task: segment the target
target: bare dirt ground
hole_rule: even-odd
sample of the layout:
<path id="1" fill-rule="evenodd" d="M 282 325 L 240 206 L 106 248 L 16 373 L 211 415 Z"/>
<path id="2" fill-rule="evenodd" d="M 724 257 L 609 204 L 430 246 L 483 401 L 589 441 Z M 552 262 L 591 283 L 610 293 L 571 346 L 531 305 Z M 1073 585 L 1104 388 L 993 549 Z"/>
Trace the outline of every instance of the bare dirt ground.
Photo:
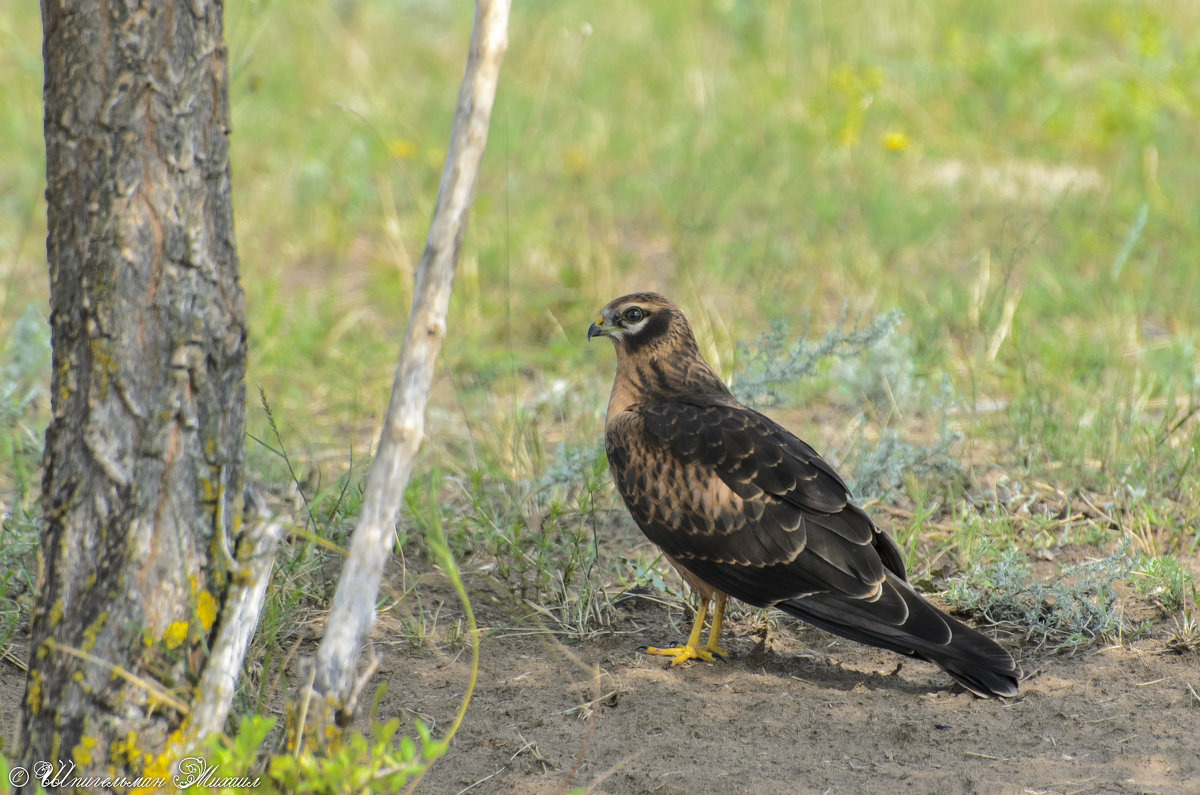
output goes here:
<path id="1" fill-rule="evenodd" d="M 689 664 L 673 670 L 641 651 L 645 645 L 683 639 L 691 618 L 686 613 L 642 598 L 625 601 L 611 632 L 568 646 L 528 617 L 518 619 L 485 589 L 473 598 L 488 636 L 482 642 L 479 682 L 464 723 L 447 756 L 432 767 L 419 791 L 563 793 L 575 787 L 602 793 L 1200 793 L 1200 654 L 1168 651 L 1166 626 L 1135 641 L 1068 656 L 1020 656 L 1027 676 L 1018 700 L 983 700 L 961 691 L 936 666 L 869 649 L 783 618 L 765 637 L 748 612 L 733 622 L 726 646 L 736 655 L 729 661 Z M 469 650 L 391 646 L 376 677 L 388 683 L 379 718 L 422 716 L 444 727 L 455 713 L 468 677 Z M 456 621 L 449 599 L 441 621 Z"/>
<path id="2" fill-rule="evenodd" d="M 687 611 L 641 597 L 620 601 L 611 630 L 572 644 L 509 598 L 494 581 L 478 576 L 468 580 L 483 639 L 478 683 L 462 728 L 417 790 L 428 793 L 561 793 L 577 788 L 598 793 L 1200 793 L 1200 651 L 1177 653 L 1166 648 L 1171 626 L 1163 623 L 1131 644 L 1116 644 L 1069 656 L 1043 656 L 1010 643 L 1027 671 L 1020 698 L 1008 701 L 982 700 L 960 691 L 935 666 L 864 647 L 782 618 L 768 630 L 749 610 L 733 616 L 725 640 L 733 659 L 667 669 L 663 660 L 643 654 L 645 645 L 681 641 L 691 621 Z M 399 637 L 397 622 L 385 616 L 376 631 L 375 649 L 380 665 L 362 700 L 381 682 L 388 686 L 375 714 L 381 721 L 397 717 L 409 735 L 416 716 L 442 733 L 456 712 L 468 679 L 470 654 L 462 632 L 458 605 L 440 574 L 421 576 L 423 614 L 435 617 L 424 642 Z M 7 748 L 25 679 L 13 666 L 0 665 L 0 702 Z"/>

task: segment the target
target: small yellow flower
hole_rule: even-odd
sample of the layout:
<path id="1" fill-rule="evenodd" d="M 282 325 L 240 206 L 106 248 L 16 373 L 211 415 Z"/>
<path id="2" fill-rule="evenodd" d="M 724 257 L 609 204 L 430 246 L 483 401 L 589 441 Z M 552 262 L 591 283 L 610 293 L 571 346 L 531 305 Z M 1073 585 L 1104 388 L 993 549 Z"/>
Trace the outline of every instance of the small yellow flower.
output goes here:
<path id="1" fill-rule="evenodd" d="M 411 158 L 417 153 L 417 146 L 411 141 L 403 139 L 397 139 L 388 143 L 387 148 L 389 155 L 394 158 L 399 159 Z"/>
<path id="2" fill-rule="evenodd" d="M 881 139 L 881 143 L 886 150 L 893 152 L 903 152 L 908 148 L 909 142 L 908 136 L 902 131 L 898 130 L 891 130 L 884 133 Z"/>
<path id="3" fill-rule="evenodd" d="M 562 152 L 562 159 L 564 167 L 569 174 L 575 177 L 582 177 L 589 169 L 590 163 L 586 152 L 582 149 L 578 147 L 567 147 Z"/>
<path id="4" fill-rule="evenodd" d="M 186 639 L 188 631 L 188 623 L 184 621 L 175 621 L 168 626 L 163 635 L 163 643 L 169 649 L 175 649 Z"/>

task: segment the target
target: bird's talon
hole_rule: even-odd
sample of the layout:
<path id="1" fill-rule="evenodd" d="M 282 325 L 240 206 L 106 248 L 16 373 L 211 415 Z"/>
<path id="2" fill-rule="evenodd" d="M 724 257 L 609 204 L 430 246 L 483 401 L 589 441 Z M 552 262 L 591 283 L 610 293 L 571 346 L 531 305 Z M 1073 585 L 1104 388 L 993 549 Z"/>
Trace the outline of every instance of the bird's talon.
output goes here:
<path id="1" fill-rule="evenodd" d="M 711 644 L 707 645 L 701 650 L 710 654 L 708 656 L 717 655 L 724 659 L 729 659 L 731 655 L 729 651 L 724 648 L 719 646 L 715 646 Z"/>
<path id="2" fill-rule="evenodd" d="M 687 645 L 668 648 L 647 647 L 646 653 L 654 655 L 672 657 L 670 664 L 672 668 L 692 659 L 697 659 L 708 662 L 714 662 L 713 654 L 706 648 L 699 648 Z"/>

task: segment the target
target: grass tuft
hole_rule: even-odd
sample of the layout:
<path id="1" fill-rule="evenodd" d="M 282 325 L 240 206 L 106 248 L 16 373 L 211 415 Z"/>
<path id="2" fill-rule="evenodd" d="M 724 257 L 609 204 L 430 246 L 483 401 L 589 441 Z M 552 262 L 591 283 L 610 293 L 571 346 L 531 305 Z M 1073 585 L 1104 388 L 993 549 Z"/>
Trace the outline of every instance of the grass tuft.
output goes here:
<path id="1" fill-rule="evenodd" d="M 1056 575 L 1047 582 L 1034 580 L 1028 557 L 1014 546 L 1002 550 L 993 562 L 972 565 L 962 576 L 953 578 L 945 597 L 951 606 L 1034 643 L 1036 648 L 1052 652 L 1078 649 L 1105 640 L 1132 638 L 1147 628 L 1145 624 L 1132 625 L 1125 620 L 1120 587 L 1134 569 L 1135 563 L 1128 555 L 1128 547 L 1124 546 L 1112 554 L 1095 560 L 1059 567 Z"/>
<path id="2" fill-rule="evenodd" d="M 41 520 L 39 477 L 45 423 L 49 415 L 47 398 L 50 358 L 49 329 L 41 310 L 29 304 L 13 322 L 0 349 L 0 657 L 21 662 L 22 652 L 18 651 L 20 632 L 27 623 L 35 584 L 36 556 Z"/>

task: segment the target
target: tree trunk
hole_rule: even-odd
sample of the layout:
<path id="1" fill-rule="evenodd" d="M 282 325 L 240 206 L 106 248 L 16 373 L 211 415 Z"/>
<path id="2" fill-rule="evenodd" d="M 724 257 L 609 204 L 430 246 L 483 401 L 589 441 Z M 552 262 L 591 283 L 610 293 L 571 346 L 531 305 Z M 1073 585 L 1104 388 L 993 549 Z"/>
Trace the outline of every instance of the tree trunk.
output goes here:
<path id="1" fill-rule="evenodd" d="M 28 771 L 39 761 L 75 766 L 70 776 L 158 774 L 169 740 L 181 727 L 216 631 L 219 608 L 231 584 L 242 509 L 246 328 L 234 241 L 228 157 L 228 75 L 220 1 L 43 0 L 45 134 L 53 354 L 52 417 L 46 436 L 42 531 L 28 680 L 23 710 L 23 764 Z"/>

